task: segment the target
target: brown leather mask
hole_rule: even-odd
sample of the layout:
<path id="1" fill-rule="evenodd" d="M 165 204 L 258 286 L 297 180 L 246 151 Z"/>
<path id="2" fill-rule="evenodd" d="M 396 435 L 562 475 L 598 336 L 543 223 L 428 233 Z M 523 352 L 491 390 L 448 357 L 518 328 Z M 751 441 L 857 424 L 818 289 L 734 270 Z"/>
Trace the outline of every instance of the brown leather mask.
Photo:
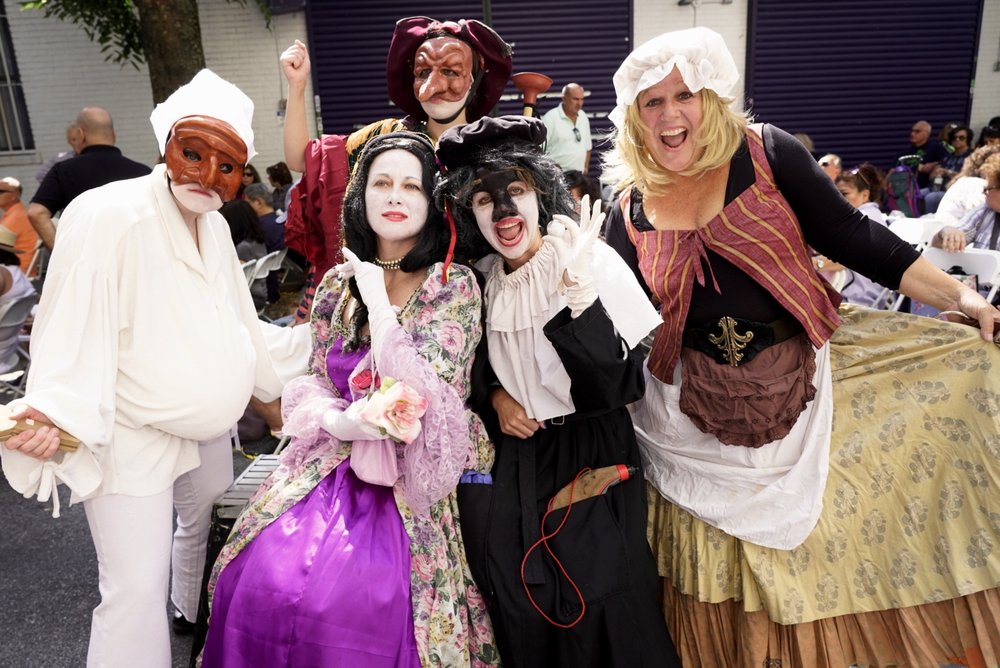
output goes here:
<path id="1" fill-rule="evenodd" d="M 414 56 L 414 95 L 422 104 L 437 96 L 440 101 L 455 102 L 464 100 L 470 89 L 473 79 L 473 55 L 471 47 L 467 43 L 452 37 L 437 37 L 421 43 Z"/>
<path id="2" fill-rule="evenodd" d="M 224 203 L 234 198 L 240 187 L 243 168 L 247 161 L 247 151 L 245 143 L 229 124 L 215 118 L 200 116 L 190 116 L 181 119 L 175 123 L 167 143 L 164 157 L 171 180 L 180 185 L 192 183 L 217 193 Z"/>

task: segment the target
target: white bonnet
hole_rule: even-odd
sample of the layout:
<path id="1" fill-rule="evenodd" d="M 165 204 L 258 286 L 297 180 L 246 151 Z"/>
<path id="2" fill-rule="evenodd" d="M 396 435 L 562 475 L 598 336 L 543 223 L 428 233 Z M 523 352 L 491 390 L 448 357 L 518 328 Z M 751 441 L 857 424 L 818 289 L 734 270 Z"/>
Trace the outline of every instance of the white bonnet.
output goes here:
<path id="1" fill-rule="evenodd" d="M 156 106 L 150 116 L 161 154 L 165 153 L 166 141 L 176 121 L 189 116 L 206 116 L 226 122 L 234 129 L 247 147 L 247 163 L 255 155 L 253 130 L 251 126 L 254 108 L 253 101 L 237 87 L 208 69 L 203 69 L 187 84 L 179 88 L 164 101 Z"/>
<path id="2" fill-rule="evenodd" d="M 710 89 L 727 102 L 732 101 L 731 95 L 739 79 L 739 74 L 734 60 L 721 35 L 707 28 L 697 27 L 689 29 L 666 33 L 646 42 L 632 51 L 619 68 L 613 78 L 617 99 L 615 108 L 608 117 L 620 129 L 623 125 L 627 106 L 633 103 L 640 92 L 654 85 L 670 74 L 676 65 L 685 83 L 693 93 L 705 88 Z"/>

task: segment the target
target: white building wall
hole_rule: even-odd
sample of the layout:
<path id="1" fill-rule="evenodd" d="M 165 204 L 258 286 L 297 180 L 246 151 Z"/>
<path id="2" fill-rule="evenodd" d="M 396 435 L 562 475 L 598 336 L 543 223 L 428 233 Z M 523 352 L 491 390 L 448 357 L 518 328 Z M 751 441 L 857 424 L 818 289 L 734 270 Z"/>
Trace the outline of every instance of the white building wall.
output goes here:
<path id="1" fill-rule="evenodd" d="M 93 105 L 106 107 L 114 120 L 119 145 L 125 154 L 139 161 L 151 164 L 158 155 L 148 120 L 152 99 L 147 68 L 122 67 L 105 61 L 98 45 L 89 41 L 81 27 L 51 18 L 44 18 L 42 11 L 22 11 L 17 0 L 4 0 L 36 149 L 35 155 L 4 157 L 0 171 L 21 180 L 24 191 L 24 200 L 28 201 L 37 186 L 34 175 L 43 162 L 52 156 L 67 149 L 65 130 L 83 107 Z"/>
<path id="2" fill-rule="evenodd" d="M 246 8 L 225 0 L 200 0 L 199 5 L 202 39 L 207 67 L 236 85 L 254 100 L 255 110 L 253 126 L 257 156 L 251 161 L 266 183 L 266 167 L 283 160 L 282 129 L 283 116 L 279 116 L 279 103 L 287 96 L 287 85 L 279 63 L 280 54 L 297 39 L 307 43 L 305 12 L 299 12 L 274 16 L 270 32 L 255 2 L 248 2 Z M 307 90 L 308 119 L 311 134 L 315 135 L 315 119 L 312 113 L 312 87 Z"/>
<path id="3" fill-rule="evenodd" d="M 1000 3 L 996 0 L 985 0 L 983 18 L 980 32 L 975 83 L 972 108 L 970 116 L 970 124 L 978 137 L 979 132 L 992 117 L 1000 115 L 1000 53 L 997 48 L 1000 43 Z"/>
<path id="4" fill-rule="evenodd" d="M 46 159 L 66 149 L 65 130 L 83 106 L 94 105 L 108 109 L 114 121 L 118 145 L 126 156 L 151 165 L 159 158 L 156 143 L 148 118 L 153 105 L 147 68 L 105 62 L 99 46 L 89 40 L 80 26 L 44 16 L 41 11 L 22 11 L 17 0 L 3 0 L 9 21 L 14 50 L 22 80 L 36 151 L 32 154 L 0 157 L 0 176 L 13 176 L 22 181 L 25 201 L 29 201 L 37 186 L 34 174 Z M 287 90 L 278 62 L 279 55 L 294 38 L 306 39 L 305 16 L 303 12 L 273 16 L 271 32 L 266 28 L 265 21 L 255 3 L 240 4 L 223 0 L 203 0 L 200 4 L 201 31 L 207 66 L 245 91 L 255 101 L 256 111 L 253 125 L 258 156 L 252 161 L 265 180 L 265 167 L 283 159 L 280 119 L 277 114 L 279 102 Z M 315 119 L 309 114 L 310 127 L 315 128 Z"/>

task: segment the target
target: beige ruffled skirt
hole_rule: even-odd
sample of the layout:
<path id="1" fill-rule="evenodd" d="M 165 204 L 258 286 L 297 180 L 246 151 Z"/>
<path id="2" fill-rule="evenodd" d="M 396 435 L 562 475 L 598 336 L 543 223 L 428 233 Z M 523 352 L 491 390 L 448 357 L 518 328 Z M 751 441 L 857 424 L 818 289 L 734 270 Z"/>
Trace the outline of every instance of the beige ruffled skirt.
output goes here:
<path id="1" fill-rule="evenodd" d="M 1000 347 L 983 342 L 975 329 L 905 314 L 843 307 L 844 323 L 830 342 L 834 414 L 828 478 L 819 523 L 802 545 L 790 551 L 766 548 L 734 538 L 671 504 L 650 487 L 649 537 L 664 583 L 663 606 L 676 645 L 686 666 L 792 666 L 907 665 L 921 668 L 951 663 L 974 666 L 1000 665 L 1000 413 Z"/>

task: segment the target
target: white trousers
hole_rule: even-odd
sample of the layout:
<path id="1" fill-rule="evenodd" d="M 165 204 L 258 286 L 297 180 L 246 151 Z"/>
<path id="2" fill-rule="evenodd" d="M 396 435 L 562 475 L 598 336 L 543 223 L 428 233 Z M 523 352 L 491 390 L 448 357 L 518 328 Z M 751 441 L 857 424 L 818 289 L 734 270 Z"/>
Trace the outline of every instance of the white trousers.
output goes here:
<path id="1" fill-rule="evenodd" d="M 171 651 L 166 609 L 168 585 L 173 560 L 171 598 L 176 608 L 190 620 L 195 619 L 204 568 L 212 505 L 234 480 L 230 434 L 226 435 L 200 446 L 201 467 L 177 477 L 172 488 L 151 496 L 105 495 L 85 501 L 84 506 L 98 558 L 100 603 L 93 613 L 87 668 L 171 668 Z M 176 531 L 172 533 L 174 508 L 178 515 Z"/>

